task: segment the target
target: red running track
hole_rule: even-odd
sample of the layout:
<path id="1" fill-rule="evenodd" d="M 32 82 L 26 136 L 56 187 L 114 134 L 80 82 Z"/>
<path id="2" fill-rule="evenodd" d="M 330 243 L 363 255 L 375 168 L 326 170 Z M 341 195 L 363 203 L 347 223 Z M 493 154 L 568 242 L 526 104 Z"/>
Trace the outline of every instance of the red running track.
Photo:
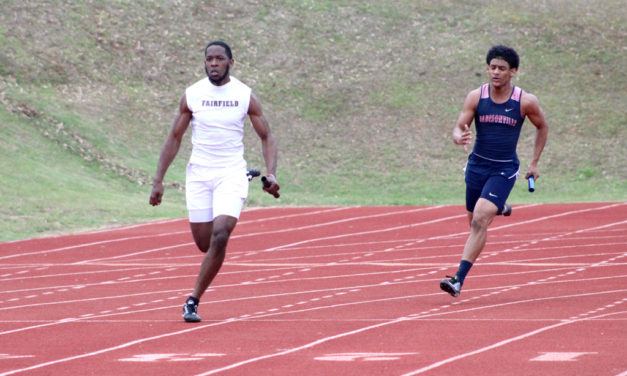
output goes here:
<path id="1" fill-rule="evenodd" d="M 269 208 L 245 211 L 229 244 L 225 265 L 200 304 L 201 324 L 183 323 L 180 310 L 194 283 L 202 255 L 195 250 L 186 220 L 172 220 L 84 234 L 0 243 L 0 375 L 433 375 L 627 375 L 627 203 L 580 204 L 515 206 L 512 217 L 497 217 L 489 230 L 487 246 L 466 281 L 461 297 L 453 298 L 439 290 L 440 278 L 455 272 L 469 228 L 462 206 L 396 207 Z"/>

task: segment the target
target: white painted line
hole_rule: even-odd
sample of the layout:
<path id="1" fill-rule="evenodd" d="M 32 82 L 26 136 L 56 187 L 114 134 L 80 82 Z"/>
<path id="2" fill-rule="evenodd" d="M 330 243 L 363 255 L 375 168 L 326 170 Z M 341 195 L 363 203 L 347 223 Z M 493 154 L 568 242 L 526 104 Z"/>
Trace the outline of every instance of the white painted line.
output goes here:
<path id="1" fill-rule="evenodd" d="M 526 338 L 545 331 L 586 320 L 597 319 L 608 316 L 627 313 L 627 311 L 622 311 L 624 312 L 610 313 L 591 318 L 586 318 L 569 320 L 565 320 L 559 323 L 542 328 L 514 337 L 501 341 L 489 346 L 455 356 L 432 364 L 417 370 L 405 374 L 402 376 L 413 376 L 439 367 L 446 364 L 474 355 Z"/>
<path id="2" fill-rule="evenodd" d="M 599 354 L 596 352 L 545 352 L 540 355 L 534 358 L 530 359 L 530 361 L 558 362 L 564 362 L 577 361 L 579 357 L 583 355 L 594 354 Z"/>

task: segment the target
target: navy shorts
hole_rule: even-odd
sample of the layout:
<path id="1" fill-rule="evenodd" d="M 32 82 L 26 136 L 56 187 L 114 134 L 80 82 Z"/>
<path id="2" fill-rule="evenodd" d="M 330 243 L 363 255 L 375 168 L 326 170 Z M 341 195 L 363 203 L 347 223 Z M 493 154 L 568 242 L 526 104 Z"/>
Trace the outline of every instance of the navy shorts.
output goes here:
<path id="1" fill-rule="evenodd" d="M 497 162 L 484 159 L 471 154 L 468 159 L 465 171 L 466 193 L 466 209 L 472 213 L 479 198 L 483 198 L 497 205 L 499 215 L 514 185 L 519 172 L 519 161 L 505 162 Z"/>

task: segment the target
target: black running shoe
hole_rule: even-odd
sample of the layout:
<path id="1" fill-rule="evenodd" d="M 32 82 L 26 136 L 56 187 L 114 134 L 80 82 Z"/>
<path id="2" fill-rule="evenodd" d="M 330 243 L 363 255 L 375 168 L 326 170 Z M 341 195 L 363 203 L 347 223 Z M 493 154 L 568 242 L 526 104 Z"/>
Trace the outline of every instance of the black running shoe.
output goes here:
<path id="1" fill-rule="evenodd" d="M 512 209 L 511 205 L 506 202 L 504 205 L 502 212 L 502 215 L 505 216 L 510 216 L 512 213 Z"/>
<path id="2" fill-rule="evenodd" d="M 456 297 L 460 295 L 461 289 L 461 284 L 457 279 L 456 277 L 452 277 L 448 276 L 446 277 L 451 279 L 442 279 L 440 283 L 440 288 L 444 291 L 450 294 L 451 296 Z"/>
<path id="3" fill-rule="evenodd" d="M 201 320 L 197 313 L 197 305 L 190 299 L 188 299 L 185 303 L 183 307 L 183 317 L 186 322 L 200 322 Z"/>

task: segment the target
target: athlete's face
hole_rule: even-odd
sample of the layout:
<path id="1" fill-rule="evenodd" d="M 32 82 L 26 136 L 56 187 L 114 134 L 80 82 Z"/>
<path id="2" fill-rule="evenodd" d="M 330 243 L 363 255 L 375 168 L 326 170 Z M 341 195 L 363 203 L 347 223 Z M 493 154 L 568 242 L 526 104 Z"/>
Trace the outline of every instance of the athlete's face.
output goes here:
<path id="1" fill-rule="evenodd" d="M 209 79 L 215 86 L 220 86 L 230 82 L 229 73 L 230 68 L 233 63 L 233 60 L 228 58 L 224 47 L 217 45 L 211 45 L 206 49 L 205 70 Z"/>
<path id="2" fill-rule="evenodd" d="M 517 70 L 516 68 L 510 68 L 508 62 L 502 59 L 494 58 L 490 62 L 486 69 L 488 74 L 490 78 L 490 83 L 494 86 L 505 86 L 509 85 L 511 80 L 514 76 Z"/>

